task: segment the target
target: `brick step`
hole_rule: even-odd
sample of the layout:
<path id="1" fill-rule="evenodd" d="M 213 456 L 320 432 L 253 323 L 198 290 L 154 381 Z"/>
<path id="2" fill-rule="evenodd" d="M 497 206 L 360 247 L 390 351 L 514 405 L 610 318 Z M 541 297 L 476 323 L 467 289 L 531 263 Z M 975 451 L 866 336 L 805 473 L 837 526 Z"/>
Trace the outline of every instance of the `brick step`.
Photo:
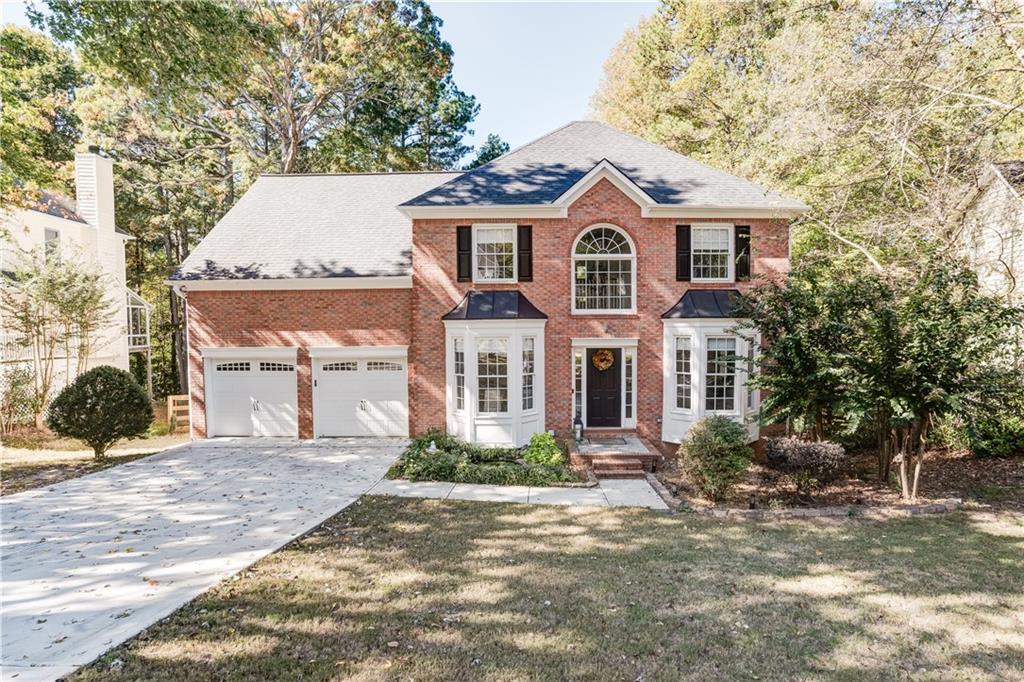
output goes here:
<path id="1" fill-rule="evenodd" d="M 593 470 L 594 476 L 598 479 L 641 479 L 645 478 L 645 474 L 642 470 L 638 471 L 633 469 L 616 470 L 618 469 L 600 469 L 596 468 Z"/>
<path id="2" fill-rule="evenodd" d="M 642 459 L 637 458 L 609 456 L 596 456 L 591 459 L 591 464 L 595 477 L 599 478 L 643 478 L 645 473 Z"/>

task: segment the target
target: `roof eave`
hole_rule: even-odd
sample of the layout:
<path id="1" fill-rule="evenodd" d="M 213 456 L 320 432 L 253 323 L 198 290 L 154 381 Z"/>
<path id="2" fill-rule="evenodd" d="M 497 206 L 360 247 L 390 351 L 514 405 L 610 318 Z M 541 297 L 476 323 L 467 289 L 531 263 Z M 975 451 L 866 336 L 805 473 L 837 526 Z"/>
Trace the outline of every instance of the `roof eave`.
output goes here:
<path id="1" fill-rule="evenodd" d="M 267 290 L 331 290 L 374 289 L 408 289 L 412 287 L 412 275 L 398 276 L 367 276 L 345 277 L 297 278 L 203 279 L 172 278 L 164 281 L 176 290 L 197 291 L 244 291 Z"/>
<path id="2" fill-rule="evenodd" d="M 398 206 L 399 210 L 411 219 L 456 219 L 517 217 L 522 218 L 567 218 L 569 207 L 552 204 L 487 204 L 474 205 Z M 641 205 L 641 216 L 645 218 L 723 218 L 746 219 L 791 219 L 799 217 L 810 209 L 804 205 L 794 205 L 777 207 L 712 205 L 697 206 L 661 204 Z"/>

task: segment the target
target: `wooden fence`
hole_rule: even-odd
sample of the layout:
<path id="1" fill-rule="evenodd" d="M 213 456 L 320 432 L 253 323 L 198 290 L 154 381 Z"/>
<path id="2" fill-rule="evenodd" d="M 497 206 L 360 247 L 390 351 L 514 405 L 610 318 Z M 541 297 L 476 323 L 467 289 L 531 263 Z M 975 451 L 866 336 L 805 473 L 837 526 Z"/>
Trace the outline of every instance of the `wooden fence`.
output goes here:
<path id="1" fill-rule="evenodd" d="M 186 433 L 190 431 L 189 403 L 189 395 L 167 395 L 167 419 L 169 428 L 171 433 Z"/>

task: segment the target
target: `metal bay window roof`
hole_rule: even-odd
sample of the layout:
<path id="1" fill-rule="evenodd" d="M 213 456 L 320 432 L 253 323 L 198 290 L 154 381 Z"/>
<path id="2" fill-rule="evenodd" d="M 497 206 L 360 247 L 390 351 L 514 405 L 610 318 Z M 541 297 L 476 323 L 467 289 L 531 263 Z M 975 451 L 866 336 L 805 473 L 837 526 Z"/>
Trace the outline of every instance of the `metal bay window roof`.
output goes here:
<path id="1" fill-rule="evenodd" d="M 526 319 L 547 319 L 547 315 L 540 311 L 520 291 L 498 290 L 482 291 L 470 290 L 453 309 L 443 316 L 441 320 L 503 320 Z"/>
<path id="2" fill-rule="evenodd" d="M 688 290 L 674 306 L 662 315 L 662 319 L 711 318 L 735 318 L 738 313 L 738 300 L 741 294 L 737 289 Z"/>

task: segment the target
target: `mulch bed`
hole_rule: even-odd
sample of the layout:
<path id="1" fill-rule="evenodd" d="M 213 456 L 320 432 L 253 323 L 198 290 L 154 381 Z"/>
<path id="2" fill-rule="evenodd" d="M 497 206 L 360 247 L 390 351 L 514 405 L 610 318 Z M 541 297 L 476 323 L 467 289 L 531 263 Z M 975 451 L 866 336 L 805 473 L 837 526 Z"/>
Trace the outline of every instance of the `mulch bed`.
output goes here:
<path id="1" fill-rule="evenodd" d="M 887 484 L 876 479 L 877 461 L 873 452 L 852 454 L 847 473 L 809 498 L 798 495 L 794 486 L 784 475 L 763 465 L 752 464 L 746 479 L 733 490 L 721 506 L 738 509 L 803 508 L 855 505 L 870 507 L 887 507 L 903 505 L 895 469 L 893 483 Z M 1024 511 L 1024 457 L 1000 459 L 988 458 L 974 458 L 968 452 L 936 450 L 927 454 L 921 473 L 919 503 L 948 498 L 961 498 L 968 504 L 990 509 Z M 696 490 L 681 471 L 675 458 L 667 458 L 657 476 L 673 494 L 683 499 L 697 496 Z"/>

